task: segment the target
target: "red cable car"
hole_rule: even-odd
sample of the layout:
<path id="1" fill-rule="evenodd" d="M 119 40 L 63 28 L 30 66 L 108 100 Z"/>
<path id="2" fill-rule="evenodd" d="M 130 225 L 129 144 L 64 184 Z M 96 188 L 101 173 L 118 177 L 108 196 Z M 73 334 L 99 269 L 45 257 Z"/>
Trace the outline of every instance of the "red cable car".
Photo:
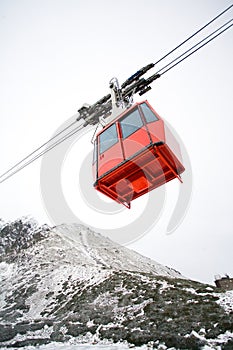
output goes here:
<path id="1" fill-rule="evenodd" d="M 177 178 L 182 182 L 180 175 L 185 169 L 180 160 L 181 157 L 178 143 L 159 115 L 158 115 L 147 101 L 143 101 L 135 104 L 106 125 L 96 136 L 93 161 L 94 187 L 99 191 L 117 202 L 122 204 L 129 208 L 131 201 L 160 186 L 173 179 Z"/>

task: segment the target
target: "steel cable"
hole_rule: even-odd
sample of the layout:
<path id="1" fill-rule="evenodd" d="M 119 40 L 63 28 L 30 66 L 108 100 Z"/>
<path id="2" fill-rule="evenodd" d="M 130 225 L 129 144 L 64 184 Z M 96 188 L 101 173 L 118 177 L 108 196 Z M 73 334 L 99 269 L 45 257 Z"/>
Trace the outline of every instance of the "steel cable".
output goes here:
<path id="1" fill-rule="evenodd" d="M 29 158 L 34 154 L 44 147 L 60 135 L 67 130 L 77 122 L 75 121 L 74 121 L 64 129 L 51 138 L 36 149 L 28 155 L 18 162 L 13 166 L 5 172 L 4 173 L 0 175 L 0 179 L 2 178 L 18 166 Z"/>
<path id="2" fill-rule="evenodd" d="M 11 177 L 39 158 L 66 140 L 78 132 L 85 126 L 82 125 L 84 124 L 80 125 L 58 140 L 41 152 L 35 156 L 27 162 L 22 165 L 22 166 L 18 168 L 7 176 L 1 180 L 0 179 L 0 184 L 4 182 Z"/>

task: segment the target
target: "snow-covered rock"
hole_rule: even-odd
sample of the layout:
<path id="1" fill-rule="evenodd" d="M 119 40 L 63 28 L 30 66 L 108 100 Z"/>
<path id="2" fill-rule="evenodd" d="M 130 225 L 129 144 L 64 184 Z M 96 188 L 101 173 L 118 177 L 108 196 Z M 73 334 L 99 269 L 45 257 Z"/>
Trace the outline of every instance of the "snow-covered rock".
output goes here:
<path id="1" fill-rule="evenodd" d="M 219 296 L 218 304 L 225 309 L 227 313 L 233 313 L 233 290 L 231 291 L 227 291 L 223 293 L 217 294 L 218 298 Z"/>
<path id="2" fill-rule="evenodd" d="M 75 249 L 82 262 L 86 261 L 87 265 L 92 266 L 97 266 L 105 269 L 117 271 L 123 270 L 124 271 L 134 271 L 154 274 L 163 276 L 179 278 L 184 278 L 180 273 L 171 268 L 166 267 L 127 248 L 120 245 L 84 226 L 75 224 L 57 226 L 54 230 L 62 239 L 74 249 Z"/>
<path id="3" fill-rule="evenodd" d="M 17 348 L 31 345 L 30 349 L 40 345 L 46 350 L 52 344 L 74 344 L 110 342 L 125 342 L 139 346 L 147 343 L 149 348 L 158 347 L 191 349 L 218 345 L 232 342 L 232 312 L 224 306 L 224 297 L 213 288 L 187 279 L 176 271 L 142 256 L 92 231 L 86 227 L 75 224 L 58 226 L 51 229 L 46 226 L 40 227 L 28 218 L 10 223 L 4 224 L 0 230 L 0 347 Z"/>

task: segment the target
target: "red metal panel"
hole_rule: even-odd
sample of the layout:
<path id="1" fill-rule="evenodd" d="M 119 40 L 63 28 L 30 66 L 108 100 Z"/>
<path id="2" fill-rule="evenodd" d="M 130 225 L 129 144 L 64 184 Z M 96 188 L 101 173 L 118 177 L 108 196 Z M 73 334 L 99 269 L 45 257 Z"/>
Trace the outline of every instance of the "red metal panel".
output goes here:
<path id="1" fill-rule="evenodd" d="M 125 157 L 126 159 L 130 157 L 139 151 L 146 146 L 148 146 L 150 143 L 150 139 L 147 132 L 146 128 L 145 126 L 138 130 L 122 141 Z"/>
<path id="2" fill-rule="evenodd" d="M 136 156 L 131 161 L 127 161 L 111 172 L 110 172 L 100 179 L 96 184 L 96 189 L 120 203 L 129 203 L 133 200 L 154 189 L 179 176 L 166 159 L 163 151 L 164 145 L 156 147 L 152 146 Z"/>
<path id="3" fill-rule="evenodd" d="M 123 156 L 120 142 L 118 142 L 118 143 L 114 145 L 103 153 L 104 154 L 98 155 L 98 176 L 100 176 L 106 172 L 110 170 L 116 166 L 123 161 Z"/>
<path id="4" fill-rule="evenodd" d="M 149 132 L 153 143 L 160 142 L 160 141 L 164 142 L 165 141 L 164 126 L 164 122 L 161 120 L 157 120 L 159 121 L 152 122 L 147 124 L 148 130 Z"/>
<path id="5" fill-rule="evenodd" d="M 165 124 L 164 128 L 165 132 L 165 141 L 167 145 L 176 156 L 179 160 L 180 161 L 182 161 L 182 157 L 181 153 L 180 146 L 177 140 L 172 133 L 168 126 Z"/>
<path id="6" fill-rule="evenodd" d="M 134 157 L 130 161 L 126 161 L 118 167 L 114 169 L 97 181 L 96 185 L 96 189 L 108 196 L 114 200 L 125 205 L 125 203 L 129 204 L 133 200 L 162 185 L 176 178 L 180 179 L 179 173 L 183 172 L 184 168 L 182 165 L 171 151 L 167 145 L 162 145 L 160 146 L 152 146 Z"/>

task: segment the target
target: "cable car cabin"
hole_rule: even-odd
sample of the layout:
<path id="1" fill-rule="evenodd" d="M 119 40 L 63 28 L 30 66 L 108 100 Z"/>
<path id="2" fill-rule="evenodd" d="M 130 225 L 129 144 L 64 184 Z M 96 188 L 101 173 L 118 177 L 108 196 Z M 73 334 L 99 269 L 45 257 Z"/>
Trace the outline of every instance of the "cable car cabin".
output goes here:
<path id="1" fill-rule="evenodd" d="M 135 104 L 116 118 L 101 131 L 96 136 L 93 161 L 93 170 L 95 182 L 94 187 L 99 191 L 114 200 L 130 208 L 130 202 L 135 199 L 177 177 L 181 181 L 180 175 L 185 169 L 180 160 L 181 157 L 178 143 L 157 113 L 153 109 L 147 101 L 143 101 Z"/>

